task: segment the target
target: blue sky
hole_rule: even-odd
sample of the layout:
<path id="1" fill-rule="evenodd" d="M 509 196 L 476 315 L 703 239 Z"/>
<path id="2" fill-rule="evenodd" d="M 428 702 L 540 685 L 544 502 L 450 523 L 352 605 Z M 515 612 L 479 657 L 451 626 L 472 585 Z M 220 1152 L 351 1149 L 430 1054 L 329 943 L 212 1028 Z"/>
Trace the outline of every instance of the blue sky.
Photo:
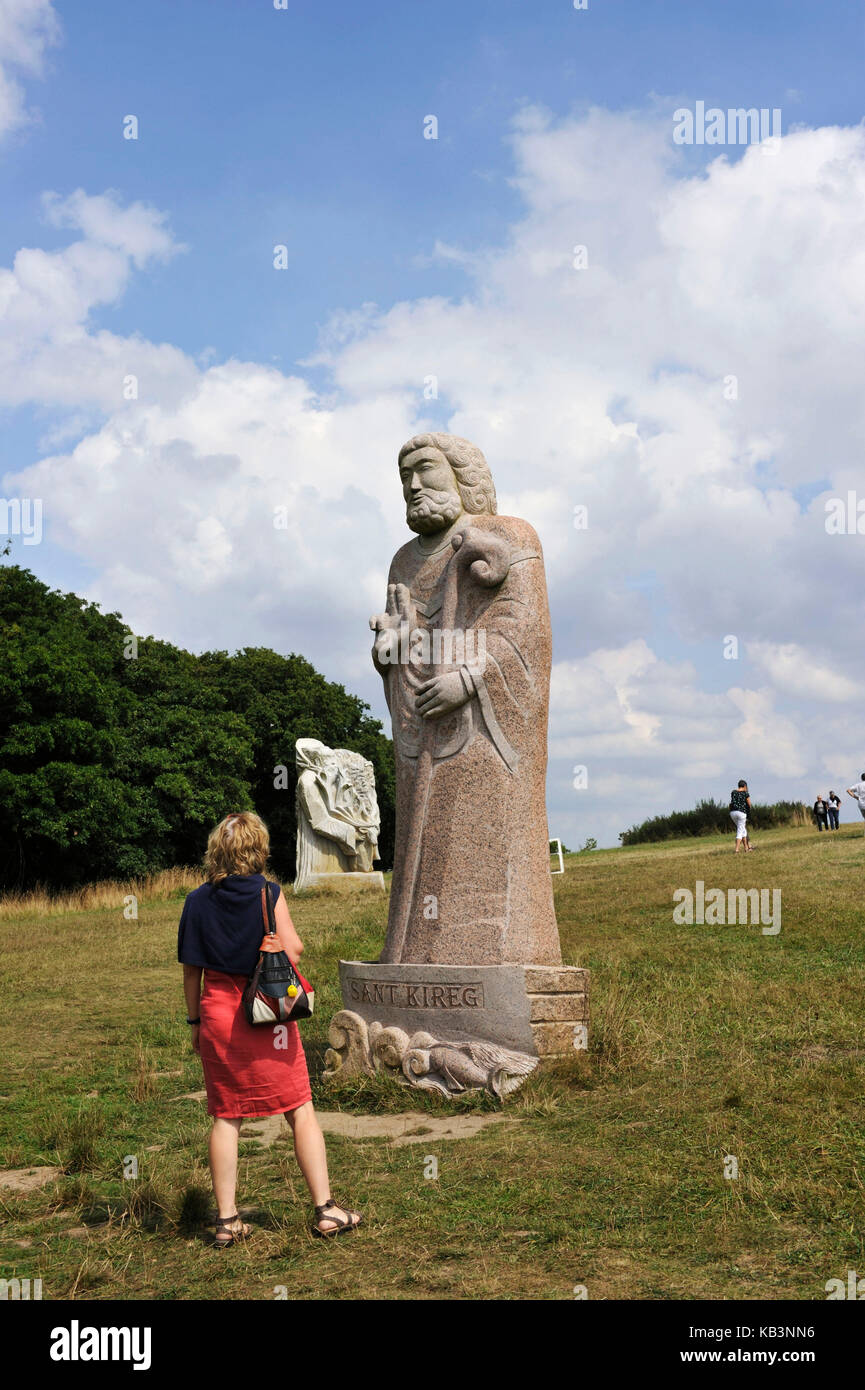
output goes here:
<path id="1" fill-rule="evenodd" d="M 16 0 L 10 10 L 59 22 L 28 65 L 0 24 L 0 64 L 20 85 L 20 115 L 0 143 L 0 265 L 11 268 L 21 247 L 53 254 L 80 292 L 79 269 L 61 260 L 83 227 L 82 256 L 109 288 L 82 292 L 82 313 L 47 329 L 36 310 L 14 333 L 23 380 L 30 360 L 41 362 L 39 384 L 5 392 L 0 466 L 7 497 L 47 485 L 45 542 L 14 554 L 50 583 L 88 593 L 138 626 L 195 647 L 261 642 L 285 650 L 307 646 L 319 666 L 384 709 L 371 672 L 350 654 L 361 612 L 399 535 L 398 505 L 372 477 L 375 450 L 396 452 L 398 430 L 421 421 L 481 435 L 503 496 L 531 517 L 548 550 L 558 661 L 574 697 L 554 708 L 552 754 L 562 760 L 550 798 L 571 840 L 592 830 L 608 843 L 623 824 L 618 798 L 645 752 L 641 809 L 727 789 L 716 737 L 694 732 L 680 758 L 675 712 L 656 693 L 693 680 L 693 701 L 716 699 L 739 758 L 758 758 L 769 722 L 785 734 L 759 774 L 767 794 L 788 795 L 861 759 L 854 715 L 836 693 L 857 683 L 843 603 L 834 600 L 832 623 L 781 572 L 800 553 L 818 574 L 860 576 L 858 551 L 829 549 L 815 519 L 825 490 L 844 487 L 858 465 L 863 424 L 831 353 L 860 345 L 845 316 L 861 209 L 837 218 L 837 207 L 857 185 L 863 49 L 863 6 L 849 3 L 685 3 L 591 0 L 585 12 L 562 0 L 290 5 L 276 12 L 270 0 L 117 3 Z M 277 464 L 258 465 L 255 439 L 270 425 L 238 416 L 241 395 L 272 389 L 267 368 L 279 373 L 272 411 L 285 411 L 285 437 L 267 441 L 302 515 L 280 620 L 253 573 L 241 580 L 252 626 L 211 582 L 233 514 L 230 495 L 201 511 L 199 500 L 221 468 L 219 440 L 199 449 L 202 420 L 225 411 L 225 457 L 239 459 L 236 510 L 280 484 Z M 737 147 L 672 149 L 672 111 L 700 100 L 714 107 L 781 107 L 785 146 L 779 161 Z M 328 510 L 368 516 L 370 542 L 355 544 L 359 612 L 333 619 L 318 558 L 299 559 L 307 535 L 329 546 Z M 622 734 L 596 732 L 599 788 L 591 815 L 567 799 L 567 763 L 592 737 L 579 731 L 579 708 L 615 690 Z M 172 247 L 136 212 L 147 246 L 138 260 L 102 208 L 96 233 L 78 208 L 51 221 L 41 200 L 48 190 L 67 200 L 74 192 L 156 210 Z M 144 531 L 178 524 L 174 547 L 136 564 L 111 535 L 123 505 L 80 515 L 80 499 L 110 479 Z M 586 234 L 608 287 L 583 299 L 565 279 L 547 303 L 548 267 Z M 605 522 L 581 554 L 555 506 L 556 487 L 608 518 L 627 494 L 639 512 Z M 705 550 L 692 529 L 711 535 L 720 587 L 728 564 L 747 585 L 715 613 L 715 584 L 687 596 L 689 568 Z M 119 380 L 137 355 L 148 362 L 137 412 L 87 382 L 116 359 Z M 188 514 L 204 558 L 195 586 L 166 580 Z M 707 383 L 742 364 L 742 407 L 737 416 L 706 402 Z M 837 672 L 830 735 L 811 724 L 822 672 Z M 87 475 L 120 429 L 143 441 L 137 455 Z M 816 263 L 823 301 L 806 303 L 810 230 L 826 251 Z M 418 400 L 426 345 L 443 387 L 437 403 Z M 733 696 L 719 637 L 743 629 Z M 821 302 L 831 305 L 824 365 L 810 361 Z M 533 450 L 531 424 L 561 408 L 561 428 Z M 816 672 L 797 714 L 790 662 Z M 105 248 L 123 243 L 124 268 L 104 269 Z M 334 435 L 320 459 L 308 443 L 320 428 Z M 151 512 L 143 499 L 148 468 L 159 479 Z M 139 140 L 122 139 L 122 118 L 139 117 Z M 273 271 L 274 244 L 288 246 L 288 270 Z M 715 498 L 695 523 L 700 481 Z M 421 138 L 425 115 L 438 117 L 438 140 Z M 417 353 L 417 391 L 399 366 Z M 661 765 L 673 774 L 671 790 L 653 791 Z M 669 508 L 682 486 L 691 490 L 679 518 Z M 311 396 L 305 405 L 285 382 L 297 376 Z M 212 372 L 229 361 L 248 365 L 232 377 Z M 710 440 L 692 477 L 685 461 Z M 850 185 L 825 193 L 838 169 Z M 802 380 L 814 394 L 807 424 Z"/>
<path id="2" fill-rule="evenodd" d="M 269 0 L 150 0 L 131 5 L 92 0 L 83 5 L 58 2 L 64 38 L 48 57 L 48 78 L 30 88 L 42 121 L 5 152 L 2 249 L 5 259 L 36 237 L 47 248 L 64 240 L 38 226 L 42 190 L 111 189 L 168 209 L 175 234 L 191 251 L 135 287 L 101 321 L 116 329 L 172 341 L 188 351 L 293 363 L 306 356 L 330 313 L 371 300 L 383 305 L 421 295 L 463 293 L 464 277 L 453 267 L 419 264 L 434 240 L 495 243 L 517 207 L 504 135 L 521 104 L 541 104 L 560 114 L 596 103 L 616 110 L 642 107 L 655 94 L 676 104 L 782 107 L 785 123 L 857 123 L 862 115 L 863 6 L 845 0 L 700 3 L 653 0 L 590 0 L 589 11 L 576 12 L 566 0 L 440 0 L 435 4 L 289 2 L 288 10 L 275 12 Z M 275 296 L 269 249 L 277 241 L 288 245 L 292 267 Z M 418 143 L 418 131 L 427 112 L 439 116 L 439 140 Z M 121 117 L 131 111 L 141 118 L 139 141 L 121 139 Z"/>

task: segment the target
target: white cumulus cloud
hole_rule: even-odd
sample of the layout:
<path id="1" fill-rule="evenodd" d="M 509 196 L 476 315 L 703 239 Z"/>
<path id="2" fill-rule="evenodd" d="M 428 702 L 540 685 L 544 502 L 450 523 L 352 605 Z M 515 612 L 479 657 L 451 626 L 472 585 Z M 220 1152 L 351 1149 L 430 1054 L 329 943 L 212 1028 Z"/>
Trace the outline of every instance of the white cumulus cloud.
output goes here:
<path id="1" fill-rule="evenodd" d="M 42 76 L 46 49 L 59 40 L 60 24 L 50 0 L 0 0 L 0 140 L 29 121 L 22 76 Z"/>
<path id="2" fill-rule="evenodd" d="M 124 613 L 134 627 L 200 648 L 261 643 L 303 652 L 329 675 L 379 699 L 369 660 L 368 614 L 381 608 L 388 558 L 407 535 L 394 459 L 407 436 L 434 423 L 422 392 L 433 373 L 450 428 L 482 445 L 493 468 L 502 509 L 536 525 L 545 549 L 555 634 L 550 805 L 569 842 L 596 823 L 608 837 L 644 815 L 727 791 L 739 776 L 762 780 L 760 795 L 796 795 L 802 778 L 844 777 L 865 758 L 851 703 L 865 666 L 855 640 L 860 615 L 862 540 L 825 531 L 825 494 L 858 486 L 865 407 L 860 381 L 865 335 L 865 130 L 831 127 L 788 134 L 771 157 L 756 148 L 685 175 L 665 121 L 652 113 L 600 111 L 562 120 L 531 108 L 512 129 L 513 176 L 524 210 L 495 247 L 447 248 L 468 276 L 462 298 L 345 305 L 308 357 L 331 375 L 325 397 L 303 376 L 236 359 L 207 366 L 174 347 L 99 328 L 100 306 L 119 303 L 130 278 L 177 251 L 161 211 L 82 191 L 46 202 L 47 216 L 71 234 L 64 250 L 23 249 L 0 277 L 0 385 L 5 402 L 99 414 L 79 439 L 56 426 L 52 449 L 3 485 L 44 499 L 47 533 L 96 567 L 89 595 Z M 593 794 L 577 804 L 570 764 L 589 764 Z M 741 665 L 721 659 L 726 634 L 740 638 Z M 639 794 L 637 806 L 622 806 L 621 777 Z M 126 374 L 139 378 L 138 399 L 122 398 Z M 575 268 L 574 247 L 586 246 L 587 265 Z M 586 507 L 587 526 L 574 526 L 575 507 Z"/>

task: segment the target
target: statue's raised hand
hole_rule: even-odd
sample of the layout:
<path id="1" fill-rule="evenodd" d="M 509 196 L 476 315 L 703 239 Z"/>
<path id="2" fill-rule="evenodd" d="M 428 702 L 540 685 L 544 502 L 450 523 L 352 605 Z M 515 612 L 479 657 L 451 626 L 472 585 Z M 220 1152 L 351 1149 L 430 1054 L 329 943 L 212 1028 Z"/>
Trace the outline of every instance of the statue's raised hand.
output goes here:
<path id="1" fill-rule="evenodd" d="M 381 672 L 398 661 L 400 648 L 406 649 L 414 619 L 414 612 L 410 591 L 405 584 L 388 584 L 386 607 L 384 614 L 374 615 L 369 620 L 370 627 L 376 634 L 372 651 L 373 659 L 377 669 Z"/>

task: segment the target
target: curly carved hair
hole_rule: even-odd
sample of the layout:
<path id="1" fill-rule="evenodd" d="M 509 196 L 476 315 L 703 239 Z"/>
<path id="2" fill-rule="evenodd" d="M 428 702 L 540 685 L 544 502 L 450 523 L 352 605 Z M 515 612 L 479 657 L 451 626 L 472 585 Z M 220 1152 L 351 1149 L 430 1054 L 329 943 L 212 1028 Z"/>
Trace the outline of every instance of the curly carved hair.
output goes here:
<path id="1" fill-rule="evenodd" d="M 241 812 L 227 815 L 210 833 L 204 860 L 205 875 L 208 882 L 218 884 L 229 875 L 248 875 L 264 872 L 268 860 L 270 848 L 269 832 L 261 818 L 255 812 Z"/>
<path id="2" fill-rule="evenodd" d="M 490 469 L 481 450 L 464 438 L 440 432 L 417 435 L 406 442 L 399 451 L 398 466 L 406 455 L 423 448 L 433 447 L 445 455 L 453 472 L 464 510 L 471 514 L 496 514 L 497 506 L 495 489 Z"/>

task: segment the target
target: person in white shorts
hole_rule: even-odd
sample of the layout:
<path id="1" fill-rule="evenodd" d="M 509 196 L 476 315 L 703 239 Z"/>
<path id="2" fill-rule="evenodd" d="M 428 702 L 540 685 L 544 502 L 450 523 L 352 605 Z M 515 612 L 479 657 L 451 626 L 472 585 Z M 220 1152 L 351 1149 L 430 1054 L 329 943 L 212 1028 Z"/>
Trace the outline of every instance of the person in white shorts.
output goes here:
<path id="1" fill-rule="evenodd" d="M 860 773 L 860 781 L 847 789 L 847 793 L 856 799 L 864 821 L 865 819 L 865 772 Z M 863 827 L 863 833 L 865 833 L 865 827 Z"/>
<path id="2" fill-rule="evenodd" d="M 747 784 L 744 779 L 740 779 L 737 788 L 731 792 L 730 808 L 730 815 L 736 828 L 736 841 L 735 852 L 738 853 L 742 844 L 746 852 L 750 851 L 751 847 L 747 831 L 747 815 L 751 808 L 751 804 Z"/>

